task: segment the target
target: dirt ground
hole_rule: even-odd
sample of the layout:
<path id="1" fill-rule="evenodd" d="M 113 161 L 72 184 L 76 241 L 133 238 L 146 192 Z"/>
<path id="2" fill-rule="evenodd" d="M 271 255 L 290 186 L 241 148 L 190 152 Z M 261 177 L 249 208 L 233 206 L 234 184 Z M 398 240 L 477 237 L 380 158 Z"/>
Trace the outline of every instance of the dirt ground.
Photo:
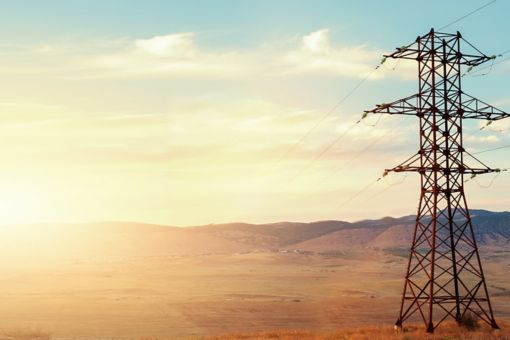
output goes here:
<path id="1" fill-rule="evenodd" d="M 405 257 L 371 250 L 366 251 L 323 254 L 276 253 L 255 253 L 227 255 L 182 256 L 114 259 L 107 261 L 79 261 L 68 263 L 18 266 L 0 264 L 0 339 L 57 338 L 89 339 L 93 338 L 128 339 L 154 338 L 163 339 L 198 338 L 207 335 L 242 332 L 255 332 L 276 329 L 288 329 L 323 332 L 348 327 L 392 325 L 395 320 L 405 267 Z M 492 252 L 485 260 L 485 268 L 496 316 L 502 320 L 510 319 L 510 257 L 508 252 Z"/>

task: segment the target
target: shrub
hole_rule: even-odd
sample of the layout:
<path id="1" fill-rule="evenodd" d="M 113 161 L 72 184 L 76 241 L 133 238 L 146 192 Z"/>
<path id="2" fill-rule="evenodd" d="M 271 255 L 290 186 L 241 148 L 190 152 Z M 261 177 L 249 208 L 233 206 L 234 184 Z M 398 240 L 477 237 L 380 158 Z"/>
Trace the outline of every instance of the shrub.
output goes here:
<path id="1" fill-rule="evenodd" d="M 460 326 L 465 328 L 470 331 L 475 330 L 479 328 L 479 320 L 476 314 L 475 314 L 470 311 L 465 311 L 462 315 L 459 320 L 459 324 Z"/>

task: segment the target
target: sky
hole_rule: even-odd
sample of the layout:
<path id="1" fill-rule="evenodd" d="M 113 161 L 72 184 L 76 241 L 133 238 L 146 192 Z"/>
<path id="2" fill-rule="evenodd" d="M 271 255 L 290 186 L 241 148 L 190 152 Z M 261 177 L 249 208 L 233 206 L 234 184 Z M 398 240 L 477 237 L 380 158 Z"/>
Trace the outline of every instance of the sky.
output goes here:
<path id="1" fill-rule="evenodd" d="M 417 92 L 416 64 L 389 60 L 351 92 L 380 63 L 382 55 L 410 42 L 432 28 L 445 26 L 489 1 L 429 1 L 426 7 L 412 1 L 149 1 L 77 0 L 73 1 L 0 1 L 0 223 L 73 222 L 115 220 L 155 223 L 181 226 L 238 221 L 257 223 L 284 221 L 355 220 L 416 213 L 419 195 L 419 175 L 393 174 L 375 183 L 385 168 L 392 168 L 418 150 L 418 121 L 415 117 L 371 116 L 352 128 L 364 110 Z M 489 56 L 510 50 L 509 2 L 500 0 L 446 28 L 447 32 L 461 31 L 465 38 Z M 493 67 L 462 78 L 464 91 L 505 110 L 510 110 L 510 62 L 502 56 Z M 485 174 L 465 184 L 469 207 L 496 210 L 509 210 L 510 175 L 506 171 L 497 176 Z M 465 122 L 467 151 L 475 152 L 510 144 L 507 130 L 510 122 L 501 121 L 480 132 L 484 122 Z M 506 149 L 479 154 L 481 160 L 494 167 L 510 167 Z"/>

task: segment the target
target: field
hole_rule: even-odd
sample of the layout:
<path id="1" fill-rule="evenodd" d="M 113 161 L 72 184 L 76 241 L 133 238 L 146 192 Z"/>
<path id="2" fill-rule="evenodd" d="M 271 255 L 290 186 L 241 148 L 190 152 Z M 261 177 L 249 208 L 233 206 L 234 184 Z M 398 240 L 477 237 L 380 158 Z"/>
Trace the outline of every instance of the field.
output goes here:
<path id="1" fill-rule="evenodd" d="M 134 257 L 40 263 L 2 264 L 0 282 L 0 334 L 5 338 L 74 338 L 104 338 L 155 339 L 197 338 L 217 335 L 221 338 L 265 337 L 272 330 L 293 330 L 280 332 L 280 338 L 309 338 L 313 333 L 319 338 L 335 338 L 342 329 L 353 329 L 364 327 L 374 334 L 383 334 L 395 322 L 406 259 L 397 253 L 367 250 L 321 253 L 272 252 L 220 255 Z M 486 273 L 497 319 L 504 322 L 510 318 L 510 283 L 507 278 L 510 264 L 510 252 L 486 250 Z"/>

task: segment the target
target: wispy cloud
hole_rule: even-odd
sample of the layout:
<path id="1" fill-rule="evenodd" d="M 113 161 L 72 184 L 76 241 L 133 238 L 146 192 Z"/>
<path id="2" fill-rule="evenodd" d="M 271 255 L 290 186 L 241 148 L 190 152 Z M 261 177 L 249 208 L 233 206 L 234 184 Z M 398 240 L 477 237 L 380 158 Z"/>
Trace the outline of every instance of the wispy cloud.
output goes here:
<path id="1" fill-rule="evenodd" d="M 107 54 L 96 58 L 92 63 L 102 71 L 102 76 L 155 76 L 166 77 L 179 76 L 232 77 L 269 74 L 286 75 L 328 75 L 353 78 L 365 77 L 377 64 L 381 57 L 382 51 L 373 49 L 369 49 L 364 46 L 348 46 L 334 47 L 331 41 L 328 29 L 322 29 L 306 35 L 302 37 L 299 45 L 290 50 L 260 51 L 256 49 L 245 52 L 235 51 L 213 52 L 206 52 L 195 43 L 195 34 L 191 32 L 170 34 L 144 39 L 135 40 L 131 47 L 117 53 Z"/>
<path id="2" fill-rule="evenodd" d="M 195 57 L 198 52 L 194 43 L 194 33 L 189 32 L 187 33 L 172 34 L 161 36 L 157 36 L 147 39 L 140 39 L 135 41 L 135 46 L 141 51 L 161 57 L 191 58 Z"/>
<path id="3" fill-rule="evenodd" d="M 0 73 L 9 74 L 15 73 L 34 74 L 46 73 L 71 78 L 114 78 L 137 77 L 180 78 L 185 77 L 200 78 L 246 78 L 250 76 L 261 76 L 330 75 L 336 77 L 358 78 L 364 77 L 380 62 L 383 51 L 363 45 L 334 44 L 331 39 L 329 29 L 322 29 L 302 36 L 299 41 L 289 48 L 287 42 L 280 46 L 274 45 L 272 49 L 260 46 L 245 50 L 228 49 L 224 50 L 214 50 L 206 49 L 197 44 L 195 32 L 180 32 L 135 39 L 112 39 L 109 45 L 107 41 L 91 42 L 81 42 L 76 46 L 68 44 L 64 46 L 45 44 L 31 48 L 25 46 L 2 48 L 8 52 L 0 55 L 4 67 L 0 69 Z M 393 75 L 382 68 L 374 77 L 379 78 Z"/>
<path id="4" fill-rule="evenodd" d="M 311 33 L 302 37 L 300 48 L 294 50 L 289 52 L 284 55 L 283 63 L 287 68 L 288 73 L 324 74 L 334 76 L 357 77 L 365 77 L 376 66 L 378 61 L 381 59 L 382 51 L 366 48 L 366 46 L 346 46 L 336 47 L 332 46 L 328 29 L 322 29 Z"/>
<path id="5" fill-rule="evenodd" d="M 165 35 L 131 41 L 123 50 L 94 56 L 88 61 L 89 67 L 93 69 L 92 77 L 106 78 L 111 77 L 205 77 L 222 78 L 238 75 L 249 70 L 249 65 L 244 65 L 243 57 L 236 51 L 231 51 L 216 53 L 202 51 L 195 43 L 195 34 L 190 32 Z"/>

